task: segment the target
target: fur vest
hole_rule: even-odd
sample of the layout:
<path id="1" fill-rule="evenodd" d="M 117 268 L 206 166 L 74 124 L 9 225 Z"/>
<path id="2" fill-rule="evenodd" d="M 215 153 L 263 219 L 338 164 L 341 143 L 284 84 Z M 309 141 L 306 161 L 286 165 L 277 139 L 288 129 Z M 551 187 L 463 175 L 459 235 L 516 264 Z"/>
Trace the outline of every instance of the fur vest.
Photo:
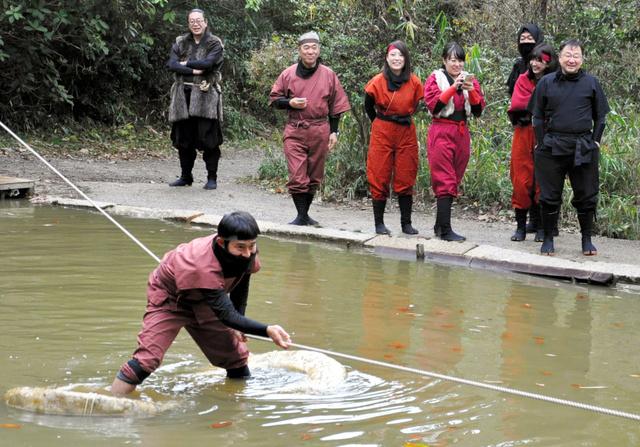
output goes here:
<path id="1" fill-rule="evenodd" d="M 435 76 L 436 82 L 440 90 L 444 92 L 446 90 L 451 86 L 443 69 L 438 69 L 433 72 Z M 442 110 L 435 116 L 439 118 L 446 118 L 454 113 L 454 98 L 452 97 Z M 468 91 L 463 90 L 463 94 L 465 99 L 464 105 L 467 117 L 471 116 L 471 106 L 469 102 L 469 98 Z M 462 73 L 465 75 L 468 73 L 464 72 Z"/>
<path id="2" fill-rule="evenodd" d="M 175 79 L 170 91 L 171 99 L 169 110 L 169 123 L 188 119 L 190 117 L 198 117 L 222 121 L 223 117 L 222 106 L 222 97 L 220 85 L 221 78 L 220 67 L 215 67 L 211 70 L 206 72 L 202 75 L 193 75 L 193 84 L 191 88 L 189 107 L 186 100 L 184 86 L 184 76 L 175 72 Z M 207 31 L 203 37 L 199 46 L 192 45 L 193 40 L 189 38 L 190 33 L 178 36 L 176 41 L 181 59 L 194 59 L 199 60 L 204 59 L 216 44 L 223 46 L 221 39 Z M 198 87 L 204 80 L 210 86 L 206 90 Z"/>

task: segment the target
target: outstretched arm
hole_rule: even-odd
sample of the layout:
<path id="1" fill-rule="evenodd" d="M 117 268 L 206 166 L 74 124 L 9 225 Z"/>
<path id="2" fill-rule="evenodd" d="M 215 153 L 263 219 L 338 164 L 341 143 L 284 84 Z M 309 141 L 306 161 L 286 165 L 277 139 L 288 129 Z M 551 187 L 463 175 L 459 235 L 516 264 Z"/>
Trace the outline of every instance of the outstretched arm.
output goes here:
<path id="1" fill-rule="evenodd" d="M 223 289 L 200 289 L 207 303 L 223 324 L 244 333 L 261 336 L 267 336 L 272 339 L 275 344 L 285 349 L 287 349 L 291 340 L 289 335 L 283 328 L 278 325 L 266 325 L 257 321 L 248 318 L 241 314 L 228 294 Z M 243 299 L 235 295 L 239 308 L 246 308 L 246 295 Z M 248 280 L 245 287 L 248 293 Z"/>

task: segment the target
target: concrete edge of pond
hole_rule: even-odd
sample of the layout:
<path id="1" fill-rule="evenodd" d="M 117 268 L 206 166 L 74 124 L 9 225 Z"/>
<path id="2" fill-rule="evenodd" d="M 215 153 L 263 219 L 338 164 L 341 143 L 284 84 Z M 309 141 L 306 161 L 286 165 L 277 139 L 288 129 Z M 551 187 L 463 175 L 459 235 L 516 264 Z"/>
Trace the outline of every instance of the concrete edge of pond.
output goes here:
<path id="1" fill-rule="evenodd" d="M 344 244 L 348 246 L 359 246 L 371 248 L 380 252 L 395 252 L 405 257 L 427 261 L 431 260 L 451 264 L 508 271 L 548 277 L 561 278 L 597 284 L 610 285 L 620 282 L 640 285 L 640 267 L 634 265 L 591 261 L 578 262 L 557 257 L 544 256 L 486 245 L 478 245 L 468 241 L 457 243 L 421 236 L 385 236 L 318 227 L 303 227 L 258 220 L 262 233 L 296 239 L 314 240 Z M 215 227 L 223 215 L 206 214 L 197 210 L 167 210 L 119 205 L 111 203 L 93 202 L 99 207 L 112 214 L 140 218 L 163 219 Z M 49 196 L 40 197 L 34 202 L 62 206 L 84 208 L 93 208 L 92 204 L 86 200 Z"/>

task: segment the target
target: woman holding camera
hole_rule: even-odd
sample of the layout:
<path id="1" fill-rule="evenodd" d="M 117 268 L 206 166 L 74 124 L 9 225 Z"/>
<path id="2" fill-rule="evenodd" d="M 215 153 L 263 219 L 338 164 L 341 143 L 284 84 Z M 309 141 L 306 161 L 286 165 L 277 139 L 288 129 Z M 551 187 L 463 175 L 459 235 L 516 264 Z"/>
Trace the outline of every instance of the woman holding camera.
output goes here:
<path id="1" fill-rule="evenodd" d="M 437 213 L 434 228 L 435 235 L 444 241 L 464 241 L 466 238 L 454 232 L 451 226 L 451 209 L 453 200 L 458 194 L 458 189 L 467 166 L 470 155 L 470 137 L 466 122 L 471 115 L 479 117 L 486 104 L 479 84 L 473 74 L 464 71 L 465 51 L 457 42 L 451 42 L 446 44 L 442 53 L 443 66 L 432 73 L 424 84 L 424 101 L 433 118 L 428 131 L 427 148 L 427 156 L 430 168 L 432 189 L 437 199 Z"/>

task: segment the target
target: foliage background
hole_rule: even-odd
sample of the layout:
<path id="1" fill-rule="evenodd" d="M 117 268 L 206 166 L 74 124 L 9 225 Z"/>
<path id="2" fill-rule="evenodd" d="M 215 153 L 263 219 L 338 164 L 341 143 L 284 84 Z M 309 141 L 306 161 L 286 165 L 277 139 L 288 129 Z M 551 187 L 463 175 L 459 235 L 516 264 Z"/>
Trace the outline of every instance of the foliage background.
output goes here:
<path id="1" fill-rule="evenodd" d="M 0 119 L 13 128 L 34 132 L 100 126 L 114 127 L 151 125 L 166 131 L 165 113 L 172 76 L 164 68 L 171 44 L 177 35 L 186 32 L 186 12 L 195 6 L 206 10 L 211 30 L 224 40 L 225 135 L 231 139 L 246 139 L 270 135 L 276 145 L 282 114 L 267 108 L 267 95 L 278 73 L 296 60 L 295 41 L 299 34 L 312 28 L 322 35 L 322 59 L 338 73 L 352 103 L 353 113 L 343 116 L 340 145 L 329 159 L 323 193 L 326 198 L 360 197 L 367 194 L 365 165 L 369 126 L 362 107 L 363 85 L 380 69 L 386 44 L 400 37 L 410 46 L 414 71 L 424 80 L 440 63 L 440 50 L 448 40 L 458 40 L 468 51 L 468 64 L 479 78 L 489 104 L 482 118 L 472 123 L 473 153 L 464 184 L 463 201 L 491 210 L 509 210 L 511 189 L 508 175 L 511 132 L 505 113 L 509 101 L 503 84 L 517 54 L 515 35 L 521 23 L 536 22 L 544 28 L 546 40 L 556 46 L 567 37 L 581 38 L 587 46 L 585 68 L 600 78 L 614 110 L 609 119 L 603 146 L 600 232 L 611 236 L 640 238 L 638 203 L 640 193 L 639 118 L 636 111 L 640 94 L 640 64 L 635 63 L 640 34 L 638 0 L 536 0 L 528 2 L 513 0 L 226 0 L 214 1 L 136 0 L 89 1 L 2 0 L 0 11 Z M 271 149 L 259 175 L 273 179 L 287 175 L 280 152 Z M 427 203 L 430 199 L 428 164 L 421 163 L 417 192 Z M 416 114 L 422 154 L 429 121 L 426 113 Z M 564 214 L 572 214 L 567 193 Z"/>

